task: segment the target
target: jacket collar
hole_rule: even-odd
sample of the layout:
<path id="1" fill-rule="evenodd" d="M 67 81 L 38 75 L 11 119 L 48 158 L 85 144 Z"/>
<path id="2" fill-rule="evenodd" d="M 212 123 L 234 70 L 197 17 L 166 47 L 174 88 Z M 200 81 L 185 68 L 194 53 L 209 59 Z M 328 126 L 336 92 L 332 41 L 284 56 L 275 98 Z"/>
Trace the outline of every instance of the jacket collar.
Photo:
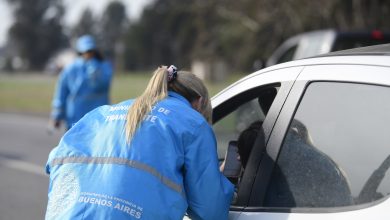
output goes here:
<path id="1" fill-rule="evenodd" d="M 171 97 L 178 99 L 182 102 L 189 106 L 190 107 L 192 107 L 191 103 L 185 98 L 179 94 L 175 92 L 171 91 L 168 91 L 168 96 Z"/>

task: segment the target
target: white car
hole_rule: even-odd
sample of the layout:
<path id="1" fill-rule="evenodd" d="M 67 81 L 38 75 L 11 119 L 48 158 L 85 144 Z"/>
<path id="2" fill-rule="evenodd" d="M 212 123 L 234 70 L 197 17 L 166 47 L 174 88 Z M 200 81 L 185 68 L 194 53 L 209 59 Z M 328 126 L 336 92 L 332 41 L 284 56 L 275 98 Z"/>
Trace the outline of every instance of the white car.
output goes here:
<path id="1" fill-rule="evenodd" d="M 246 166 L 239 175 L 230 178 L 237 186 L 237 194 L 230 209 L 229 220 L 305 220 L 390 219 L 390 65 L 390 44 L 333 53 L 319 57 L 294 61 L 273 66 L 256 72 L 240 80 L 219 93 L 212 99 L 214 123 L 219 149 L 219 155 L 221 159 L 225 157 L 228 142 L 237 140 L 240 133 L 256 120 L 262 122 L 262 129 L 258 130 Z M 233 163 L 227 160 L 225 167 Z"/>
<path id="2" fill-rule="evenodd" d="M 334 29 L 326 29 L 324 30 L 319 30 L 302 33 L 289 38 L 280 45 L 267 60 L 266 66 L 269 66 L 284 62 L 305 58 L 336 51 L 360 47 L 381 44 L 390 43 L 390 33 L 377 30 L 369 31 L 338 31 Z"/>

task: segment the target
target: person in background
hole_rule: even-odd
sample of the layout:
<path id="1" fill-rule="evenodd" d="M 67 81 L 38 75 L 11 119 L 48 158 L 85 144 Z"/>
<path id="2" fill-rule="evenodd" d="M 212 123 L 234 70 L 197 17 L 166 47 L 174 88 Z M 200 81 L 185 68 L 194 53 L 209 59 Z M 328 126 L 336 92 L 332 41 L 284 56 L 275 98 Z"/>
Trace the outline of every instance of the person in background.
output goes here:
<path id="1" fill-rule="evenodd" d="M 79 55 L 79 57 L 74 60 L 74 62 L 65 67 L 61 73 L 57 82 L 55 93 L 52 101 L 51 126 L 55 128 L 59 128 L 62 121 L 65 121 L 67 130 L 68 129 L 88 112 L 99 106 L 109 104 L 109 93 L 112 75 L 112 67 L 103 57 L 97 48 L 94 38 L 89 35 L 84 35 L 77 40 L 76 49 Z"/>
<path id="2" fill-rule="evenodd" d="M 143 94 L 134 100 L 128 100 L 115 105 L 107 105 L 97 108 L 86 115 L 65 134 L 57 147 L 51 151 L 45 170 L 50 175 L 50 179 L 46 219 L 148 219 L 171 219 L 180 220 L 187 213 L 192 219 L 227 220 L 234 187 L 219 170 L 215 136 L 210 125 L 212 112 L 208 91 L 202 81 L 190 72 L 179 71 L 173 66 L 162 66 L 156 69 Z"/>

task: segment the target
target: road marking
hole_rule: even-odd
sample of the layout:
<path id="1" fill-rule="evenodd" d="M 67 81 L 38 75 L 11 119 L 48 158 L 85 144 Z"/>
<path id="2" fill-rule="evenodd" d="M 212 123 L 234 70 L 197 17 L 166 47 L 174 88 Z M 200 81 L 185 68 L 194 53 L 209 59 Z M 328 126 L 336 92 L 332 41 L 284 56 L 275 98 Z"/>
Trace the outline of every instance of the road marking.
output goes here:
<path id="1" fill-rule="evenodd" d="M 11 159 L 1 158 L 0 161 L 0 165 L 1 165 L 8 168 L 15 169 L 17 170 L 26 172 L 41 176 L 49 176 L 43 171 L 45 170 L 43 166 L 40 166 L 32 163 L 26 162 L 19 160 L 15 160 Z"/>

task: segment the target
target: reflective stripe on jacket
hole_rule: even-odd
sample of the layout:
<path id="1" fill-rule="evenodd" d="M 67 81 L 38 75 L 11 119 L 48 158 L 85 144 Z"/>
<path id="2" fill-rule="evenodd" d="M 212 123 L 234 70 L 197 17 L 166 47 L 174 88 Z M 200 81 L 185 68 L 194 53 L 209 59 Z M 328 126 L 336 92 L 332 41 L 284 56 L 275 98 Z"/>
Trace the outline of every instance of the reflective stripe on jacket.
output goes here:
<path id="1" fill-rule="evenodd" d="M 60 75 L 56 88 L 52 103 L 52 110 L 51 117 L 56 120 L 65 120 L 69 128 L 88 112 L 99 106 L 105 105 L 109 104 L 109 92 L 112 75 L 112 70 L 111 65 L 104 61 L 102 62 L 95 59 L 85 60 L 81 58 L 77 58 L 74 62 L 65 68 Z"/>
<path id="2" fill-rule="evenodd" d="M 174 92 L 169 92 L 169 96 L 155 105 L 151 113 L 147 115 L 128 146 L 126 142 L 124 128 L 127 111 L 133 100 L 126 101 L 116 105 L 100 107 L 89 113 L 84 117 L 64 135 L 59 144 L 50 154 L 46 168 L 50 175 L 49 198 L 46 219 L 182 219 L 186 211 L 194 219 L 222 220 L 227 218 L 233 191 L 233 186 L 219 171 L 215 137 L 211 128 L 202 115 L 193 109 L 186 99 Z"/>

